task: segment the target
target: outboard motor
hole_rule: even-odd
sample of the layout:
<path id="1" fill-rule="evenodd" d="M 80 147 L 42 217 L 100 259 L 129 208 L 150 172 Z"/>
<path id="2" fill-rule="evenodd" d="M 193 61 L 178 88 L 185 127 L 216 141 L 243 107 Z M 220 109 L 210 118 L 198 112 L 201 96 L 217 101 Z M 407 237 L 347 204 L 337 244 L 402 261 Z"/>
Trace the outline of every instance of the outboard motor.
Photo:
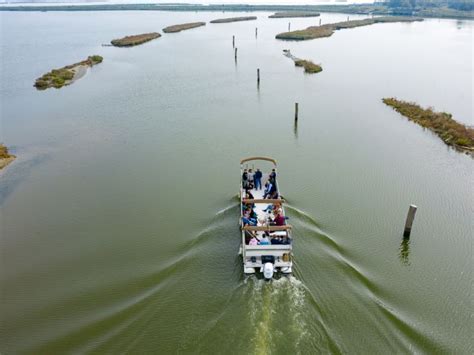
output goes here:
<path id="1" fill-rule="evenodd" d="M 269 280 L 273 278 L 274 270 L 274 266 L 272 263 L 268 262 L 264 264 L 263 269 L 263 275 L 266 280 Z"/>

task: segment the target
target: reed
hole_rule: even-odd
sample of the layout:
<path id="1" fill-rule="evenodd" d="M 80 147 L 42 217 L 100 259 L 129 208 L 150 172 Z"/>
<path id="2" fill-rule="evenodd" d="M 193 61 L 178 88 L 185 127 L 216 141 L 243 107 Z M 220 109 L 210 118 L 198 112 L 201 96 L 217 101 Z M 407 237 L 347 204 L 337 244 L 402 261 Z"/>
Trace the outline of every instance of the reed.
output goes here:
<path id="1" fill-rule="evenodd" d="M 269 18 L 290 18 L 309 17 L 316 17 L 320 16 L 320 13 L 316 12 L 296 11 L 289 11 L 285 12 L 277 12 L 272 15 L 269 16 Z"/>
<path id="2" fill-rule="evenodd" d="M 255 20 L 258 18 L 255 16 L 249 16 L 245 17 L 237 17 L 218 19 L 210 21 L 210 23 L 226 23 L 233 22 L 246 21 Z"/>
<path id="3" fill-rule="evenodd" d="M 368 19 L 347 21 L 323 25 L 321 26 L 311 26 L 303 30 L 292 31 L 281 33 L 276 35 L 276 39 L 291 40 L 307 40 L 331 36 L 336 30 L 352 28 L 370 25 L 378 23 L 407 22 L 421 21 L 424 19 L 412 17 L 402 17 L 377 17 Z"/>
<path id="4" fill-rule="evenodd" d="M 111 43 L 113 46 L 122 47 L 127 47 L 139 45 L 157 38 L 161 37 L 161 34 L 160 34 L 156 32 L 151 32 L 153 33 L 148 33 L 136 35 L 126 36 L 122 38 L 112 40 Z"/>
<path id="5" fill-rule="evenodd" d="M 204 22 L 194 22 L 192 23 L 187 23 L 170 26 L 163 28 L 163 32 L 166 33 L 174 33 L 202 26 L 206 25 L 206 23 Z"/>
<path id="6" fill-rule="evenodd" d="M 10 163 L 16 158 L 15 156 L 10 154 L 8 151 L 7 147 L 2 144 L 0 144 L 0 169 L 4 168 L 6 166 Z"/>
<path id="7" fill-rule="evenodd" d="M 453 119 L 451 114 L 444 112 L 436 112 L 431 108 L 427 108 L 425 109 L 414 103 L 400 100 L 393 98 L 383 98 L 382 101 L 389 106 L 410 120 L 425 128 L 429 129 L 441 138 L 445 144 L 452 146 L 461 151 L 470 152 L 474 152 L 474 128 L 462 124 Z"/>
<path id="8" fill-rule="evenodd" d="M 307 60 L 297 59 L 299 60 L 295 60 L 295 66 L 302 67 L 304 67 L 306 73 L 310 73 L 310 74 L 322 72 L 322 68 L 320 65 L 316 64 L 311 61 Z"/>

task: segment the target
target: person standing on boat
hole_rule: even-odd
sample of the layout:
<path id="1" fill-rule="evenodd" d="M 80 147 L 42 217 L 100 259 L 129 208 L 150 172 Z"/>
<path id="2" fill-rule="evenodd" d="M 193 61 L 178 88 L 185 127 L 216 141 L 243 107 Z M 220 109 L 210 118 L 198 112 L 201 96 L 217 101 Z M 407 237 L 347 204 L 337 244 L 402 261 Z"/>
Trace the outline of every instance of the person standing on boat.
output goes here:
<path id="1" fill-rule="evenodd" d="M 271 180 L 274 184 L 276 180 L 276 173 L 275 169 L 272 169 L 272 171 L 269 176 L 270 182 Z"/>
<path id="2" fill-rule="evenodd" d="M 262 177 L 262 173 L 257 167 L 257 169 L 254 175 L 254 179 L 255 189 L 257 190 L 261 190 L 262 188 L 261 181 Z"/>
<path id="3" fill-rule="evenodd" d="M 253 169 L 249 169 L 248 175 L 249 189 L 255 188 L 254 187 L 254 174 L 252 170 Z"/>
<path id="4" fill-rule="evenodd" d="M 249 186 L 248 180 L 248 176 L 247 169 L 244 169 L 244 171 L 242 175 L 242 187 L 246 190 L 248 190 L 248 184 Z"/>

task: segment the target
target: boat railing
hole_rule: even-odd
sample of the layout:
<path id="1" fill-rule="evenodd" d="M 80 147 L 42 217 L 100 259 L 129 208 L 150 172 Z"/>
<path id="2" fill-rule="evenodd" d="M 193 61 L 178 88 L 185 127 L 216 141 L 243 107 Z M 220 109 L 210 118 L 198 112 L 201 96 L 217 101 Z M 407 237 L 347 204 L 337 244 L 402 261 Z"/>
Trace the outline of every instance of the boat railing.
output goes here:
<path id="1" fill-rule="evenodd" d="M 283 199 L 248 199 L 244 198 L 243 200 L 242 198 L 242 203 L 249 204 L 254 203 L 258 203 L 275 204 L 281 204 L 287 202 Z"/>
<path id="2" fill-rule="evenodd" d="M 245 248 L 246 254 L 247 252 L 256 251 L 260 251 L 281 250 L 292 250 L 292 245 L 290 244 L 264 244 L 262 245 L 246 245 Z"/>
<path id="3" fill-rule="evenodd" d="M 251 231 L 266 231 L 270 232 L 279 231 L 288 231 L 292 229 L 292 226 L 290 225 L 274 226 L 276 225 L 256 226 L 247 225 L 242 227 L 242 230 Z"/>

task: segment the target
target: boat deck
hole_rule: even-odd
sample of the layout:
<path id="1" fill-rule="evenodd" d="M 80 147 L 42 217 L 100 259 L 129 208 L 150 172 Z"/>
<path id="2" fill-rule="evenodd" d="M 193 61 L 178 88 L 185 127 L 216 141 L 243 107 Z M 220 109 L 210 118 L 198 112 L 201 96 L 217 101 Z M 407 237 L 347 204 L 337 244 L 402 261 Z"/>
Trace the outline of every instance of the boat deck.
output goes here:
<path id="1" fill-rule="evenodd" d="M 269 219 L 274 219 L 275 215 L 271 212 L 265 211 L 268 207 L 273 205 L 270 203 L 255 203 L 254 211 L 257 215 L 257 226 L 262 227 L 269 225 Z M 254 188 L 248 191 L 253 195 L 254 199 L 264 199 L 264 193 L 265 187 L 263 186 L 258 190 Z M 287 231 L 274 231 L 269 235 L 274 236 L 288 237 Z M 254 233 L 259 241 L 260 241 L 263 236 L 265 232 L 263 231 L 255 231 Z M 268 180 L 269 174 L 263 174 L 262 181 L 262 185 Z M 284 214 L 284 208 L 282 204 L 281 208 Z M 241 192 L 245 194 L 245 190 L 241 190 L 244 192 Z"/>

